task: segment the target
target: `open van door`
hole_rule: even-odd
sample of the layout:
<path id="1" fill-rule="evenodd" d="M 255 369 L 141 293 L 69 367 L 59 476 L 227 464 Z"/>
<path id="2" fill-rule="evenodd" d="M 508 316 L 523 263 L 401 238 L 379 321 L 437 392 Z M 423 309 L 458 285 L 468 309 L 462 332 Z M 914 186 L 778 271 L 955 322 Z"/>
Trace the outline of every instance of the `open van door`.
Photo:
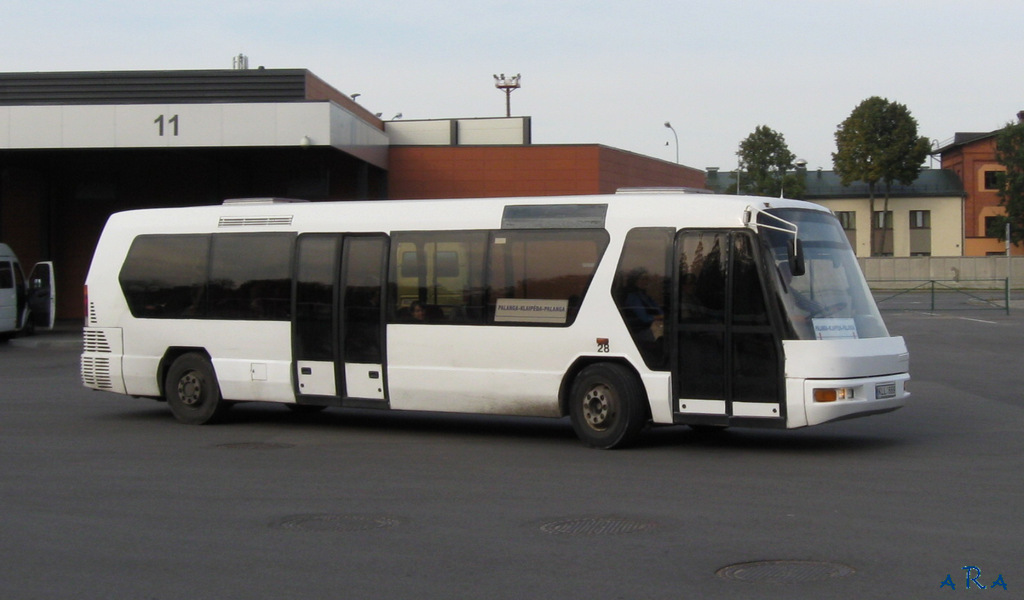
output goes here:
<path id="1" fill-rule="evenodd" d="M 55 323 L 56 307 L 56 297 L 53 262 L 48 261 L 38 263 L 34 266 L 28 279 L 28 303 L 29 313 L 28 317 L 31 321 L 31 326 L 38 328 L 52 329 Z"/>

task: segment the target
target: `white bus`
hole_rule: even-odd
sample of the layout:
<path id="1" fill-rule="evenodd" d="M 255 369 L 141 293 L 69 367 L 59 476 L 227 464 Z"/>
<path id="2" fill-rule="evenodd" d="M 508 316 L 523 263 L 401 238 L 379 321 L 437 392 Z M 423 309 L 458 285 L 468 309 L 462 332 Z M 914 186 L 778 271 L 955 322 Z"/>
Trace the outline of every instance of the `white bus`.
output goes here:
<path id="1" fill-rule="evenodd" d="M 14 252 L 8 245 L 0 243 L 0 340 L 5 340 L 19 333 L 32 333 L 36 328 L 53 329 L 55 315 L 55 290 L 52 261 L 42 262 L 35 264 L 27 280 L 18 259 Z"/>
<path id="2" fill-rule="evenodd" d="M 177 420 L 194 424 L 213 422 L 235 401 L 269 401 L 300 407 L 331 406 L 568 418 L 584 444 L 605 449 L 629 445 L 647 424 L 795 428 L 899 409 L 907 400 L 908 354 L 903 338 L 889 336 L 840 224 L 826 208 L 800 201 L 634 189 L 609 196 L 360 202 L 226 201 L 223 205 L 130 211 L 111 216 L 99 241 L 86 283 L 87 312 L 81 368 L 86 387 L 166 401 Z"/>

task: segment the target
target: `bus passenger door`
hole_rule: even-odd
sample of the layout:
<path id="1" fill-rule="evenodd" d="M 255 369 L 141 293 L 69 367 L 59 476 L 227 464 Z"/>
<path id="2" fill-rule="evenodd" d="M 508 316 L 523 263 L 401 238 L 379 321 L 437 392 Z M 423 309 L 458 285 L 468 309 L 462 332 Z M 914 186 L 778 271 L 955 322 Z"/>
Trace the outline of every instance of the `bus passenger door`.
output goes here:
<path id="1" fill-rule="evenodd" d="M 780 400 L 781 378 L 781 351 L 770 321 L 753 237 L 746 231 L 682 230 L 677 237 L 676 254 L 678 271 L 675 363 L 674 376 L 676 396 L 674 411 L 681 422 L 727 425 L 732 418 L 777 419 L 784 417 L 784 405 Z"/>
<path id="2" fill-rule="evenodd" d="M 385 400 L 385 374 L 383 362 L 384 350 L 384 305 L 383 300 L 386 281 L 385 273 L 388 249 L 387 237 L 382 235 L 345 236 L 342 257 L 340 306 L 344 397 L 354 399 L 380 401 Z"/>
<path id="3" fill-rule="evenodd" d="M 294 299 L 293 348 L 296 389 L 297 396 L 340 397 L 338 384 L 339 374 L 335 367 L 338 357 L 338 324 L 336 303 L 340 265 L 342 236 L 338 234 L 302 234 L 297 240 Z"/>
<path id="4" fill-rule="evenodd" d="M 298 236 L 295 274 L 295 317 L 293 325 L 293 348 L 298 396 L 322 397 L 314 403 L 338 404 L 340 397 L 378 401 L 384 399 L 383 340 L 383 293 L 385 261 L 387 253 L 387 237 L 382 235 L 350 235 L 313 233 Z"/>

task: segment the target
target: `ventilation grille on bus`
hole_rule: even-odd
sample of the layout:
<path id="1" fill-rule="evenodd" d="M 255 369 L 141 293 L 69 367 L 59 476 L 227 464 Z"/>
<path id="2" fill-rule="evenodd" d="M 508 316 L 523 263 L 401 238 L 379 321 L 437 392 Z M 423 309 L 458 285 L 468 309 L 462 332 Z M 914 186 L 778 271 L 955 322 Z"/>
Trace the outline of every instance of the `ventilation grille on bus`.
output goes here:
<path id="1" fill-rule="evenodd" d="M 686 194 L 715 194 L 713 190 L 703 188 L 687 187 L 624 187 L 616 189 L 616 194 L 677 194 L 681 193 Z"/>
<path id="2" fill-rule="evenodd" d="M 81 373 L 83 384 L 88 387 L 104 390 L 109 390 L 113 389 L 113 385 L 111 376 L 110 359 L 105 357 L 94 357 L 83 355 L 81 361 Z"/>
<path id="3" fill-rule="evenodd" d="M 97 325 L 98 321 L 96 311 L 95 303 L 89 301 L 88 308 L 88 325 Z"/>
<path id="4" fill-rule="evenodd" d="M 220 217 L 218 227 L 241 227 L 264 226 L 290 226 L 294 217 L 290 216 L 265 216 L 243 217 Z"/>
<path id="5" fill-rule="evenodd" d="M 111 353 L 112 349 L 106 334 L 103 330 L 97 330 L 87 329 L 83 331 L 83 351 L 87 353 Z"/>

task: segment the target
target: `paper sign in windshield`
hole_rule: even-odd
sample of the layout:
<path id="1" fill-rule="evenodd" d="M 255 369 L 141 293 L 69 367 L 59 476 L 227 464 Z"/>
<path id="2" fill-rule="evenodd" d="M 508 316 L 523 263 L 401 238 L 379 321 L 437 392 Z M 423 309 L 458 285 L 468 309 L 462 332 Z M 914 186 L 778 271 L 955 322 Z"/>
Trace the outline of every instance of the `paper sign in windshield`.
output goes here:
<path id="1" fill-rule="evenodd" d="M 551 324 L 566 324 L 567 318 L 568 300 L 509 299 L 499 299 L 497 302 L 494 320 L 500 322 L 540 323 Z"/>
<path id="2" fill-rule="evenodd" d="M 813 319 L 813 323 L 815 334 L 815 338 L 819 340 L 842 339 L 856 339 L 858 338 L 855 320 L 851 318 L 824 318 L 822 319 Z"/>

